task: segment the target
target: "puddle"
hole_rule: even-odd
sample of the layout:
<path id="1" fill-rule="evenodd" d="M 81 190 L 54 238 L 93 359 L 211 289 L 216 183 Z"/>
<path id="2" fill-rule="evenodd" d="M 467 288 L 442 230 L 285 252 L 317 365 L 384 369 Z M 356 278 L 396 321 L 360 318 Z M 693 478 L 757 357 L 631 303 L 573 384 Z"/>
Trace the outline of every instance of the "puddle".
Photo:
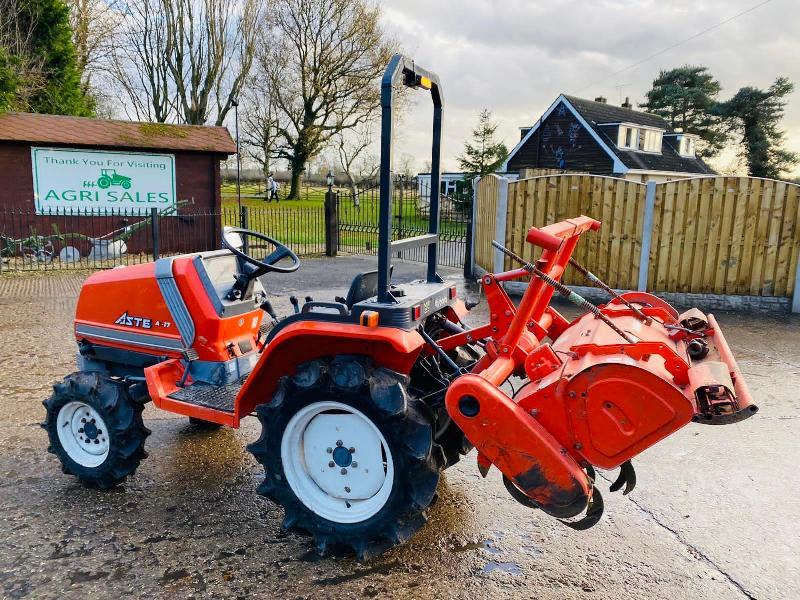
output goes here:
<path id="1" fill-rule="evenodd" d="M 495 546 L 495 542 L 492 540 L 488 540 L 481 542 L 469 542 L 459 546 L 454 547 L 452 551 L 455 552 L 461 552 L 479 549 L 483 549 L 490 554 L 495 555 L 500 554 L 501 550 Z"/>
<path id="2" fill-rule="evenodd" d="M 522 575 L 522 569 L 518 564 L 510 562 L 489 561 L 484 567 L 482 571 L 483 574 L 488 574 L 495 571 L 499 571 L 509 573 L 515 575 Z"/>

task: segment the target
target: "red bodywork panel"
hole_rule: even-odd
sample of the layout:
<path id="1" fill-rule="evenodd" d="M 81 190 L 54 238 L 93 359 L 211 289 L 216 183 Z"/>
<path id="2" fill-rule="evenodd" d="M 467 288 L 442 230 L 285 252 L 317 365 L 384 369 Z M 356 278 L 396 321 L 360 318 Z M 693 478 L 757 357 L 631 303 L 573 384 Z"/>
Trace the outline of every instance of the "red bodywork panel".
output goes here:
<path id="1" fill-rule="evenodd" d="M 299 321 L 286 327 L 269 343 L 236 399 L 235 427 L 241 418 L 251 413 L 258 404 L 269 402 L 280 377 L 294 373 L 300 363 L 330 355 L 358 355 L 371 357 L 375 364 L 405 374 L 409 373 L 425 343 L 419 333 L 395 328 L 375 327 L 319 321 Z"/>
<path id="2" fill-rule="evenodd" d="M 123 339 L 107 340 L 101 333 L 87 334 L 84 325 L 115 332 L 139 334 L 152 338 L 153 343 L 162 343 L 173 346 L 181 342 L 181 335 L 155 278 L 155 263 L 144 264 L 98 272 L 90 276 L 83 285 L 78 301 L 75 320 L 76 338 L 137 352 L 175 358 L 182 357 L 181 350 L 149 347 L 140 344 L 128 343 Z M 189 344 L 197 351 L 199 360 L 224 361 L 241 354 L 238 348 L 239 341 L 248 340 L 254 345 L 264 312 L 257 308 L 237 316 L 219 317 L 196 271 L 193 261 L 194 255 L 183 255 L 174 259 L 172 270 L 175 283 L 194 323 L 196 337 Z M 130 318 L 129 324 L 117 323 L 124 314 Z"/>
<path id="3" fill-rule="evenodd" d="M 117 339 L 110 341 L 98 330 L 95 335 L 84 333 L 82 326 L 95 327 L 125 333 L 143 333 L 154 336 L 156 344 L 160 338 L 167 343 L 180 342 L 181 338 L 159 288 L 154 272 L 154 262 L 96 272 L 84 282 L 77 303 L 75 322 L 75 334 L 78 341 L 83 339 L 100 344 L 137 352 L 174 357 L 181 356 L 179 351 L 151 347 L 125 342 Z M 145 327 L 143 322 L 130 321 L 131 325 L 117 323 L 125 314 L 134 319 L 149 319 L 150 328 Z"/>

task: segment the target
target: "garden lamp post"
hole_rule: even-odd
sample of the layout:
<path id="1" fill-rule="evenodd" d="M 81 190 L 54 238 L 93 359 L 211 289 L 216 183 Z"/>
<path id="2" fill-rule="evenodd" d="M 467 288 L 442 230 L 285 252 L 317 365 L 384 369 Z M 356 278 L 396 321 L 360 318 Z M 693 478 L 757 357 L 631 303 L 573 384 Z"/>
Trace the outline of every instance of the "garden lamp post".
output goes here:
<path id="1" fill-rule="evenodd" d="M 241 200 L 241 182 L 240 178 L 241 164 L 239 132 L 238 108 L 238 99 L 231 100 L 234 108 L 235 118 L 235 134 L 237 170 L 237 201 L 240 217 L 241 220 L 242 209 Z"/>
<path id="2" fill-rule="evenodd" d="M 330 169 L 326 177 L 326 179 L 329 193 L 332 190 L 335 180 L 335 178 L 333 173 Z"/>

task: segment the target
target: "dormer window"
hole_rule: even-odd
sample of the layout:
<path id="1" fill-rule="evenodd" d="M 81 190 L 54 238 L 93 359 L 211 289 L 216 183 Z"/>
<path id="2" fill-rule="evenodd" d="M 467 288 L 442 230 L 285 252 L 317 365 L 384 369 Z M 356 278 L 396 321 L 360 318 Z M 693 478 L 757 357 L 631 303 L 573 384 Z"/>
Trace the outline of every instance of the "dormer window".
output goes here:
<path id="1" fill-rule="evenodd" d="M 695 158 L 695 146 L 696 138 L 693 136 L 683 135 L 678 136 L 679 148 L 679 154 L 684 157 Z"/>
<path id="2" fill-rule="evenodd" d="M 660 153 L 662 144 L 662 136 L 663 132 L 661 130 L 630 125 L 619 125 L 618 144 L 618 148 L 638 151 Z"/>

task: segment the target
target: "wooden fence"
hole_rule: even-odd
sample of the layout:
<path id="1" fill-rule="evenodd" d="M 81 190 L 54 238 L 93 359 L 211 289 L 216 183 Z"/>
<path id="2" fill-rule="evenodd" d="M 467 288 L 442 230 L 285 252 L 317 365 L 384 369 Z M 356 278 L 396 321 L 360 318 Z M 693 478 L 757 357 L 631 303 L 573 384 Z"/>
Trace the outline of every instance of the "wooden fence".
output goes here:
<path id="1" fill-rule="evenodd" d="M 565 174 L 530 178 L 512 182 L 491 175 L 478 182 L 475 198 L 475 265 L 492 272 L 513 266 L 490 247 L 492 237 L 504 231 L 505 245 L 528 259 L 535 258 L 539 251 L 524 240 L 529 226 L 542 226 L 583 213 L 604 223 L 599 232 L 584 235 L 575 252 L 576 259 L 616 288 L 712 294 L 793 297 L 800 250 L 800 186 L 782 181 L 743 177 L 706 177 L 645 184 L 603 176 Z M 569 269 L 564 282 L 575 284 L 586 284 Z"/>

